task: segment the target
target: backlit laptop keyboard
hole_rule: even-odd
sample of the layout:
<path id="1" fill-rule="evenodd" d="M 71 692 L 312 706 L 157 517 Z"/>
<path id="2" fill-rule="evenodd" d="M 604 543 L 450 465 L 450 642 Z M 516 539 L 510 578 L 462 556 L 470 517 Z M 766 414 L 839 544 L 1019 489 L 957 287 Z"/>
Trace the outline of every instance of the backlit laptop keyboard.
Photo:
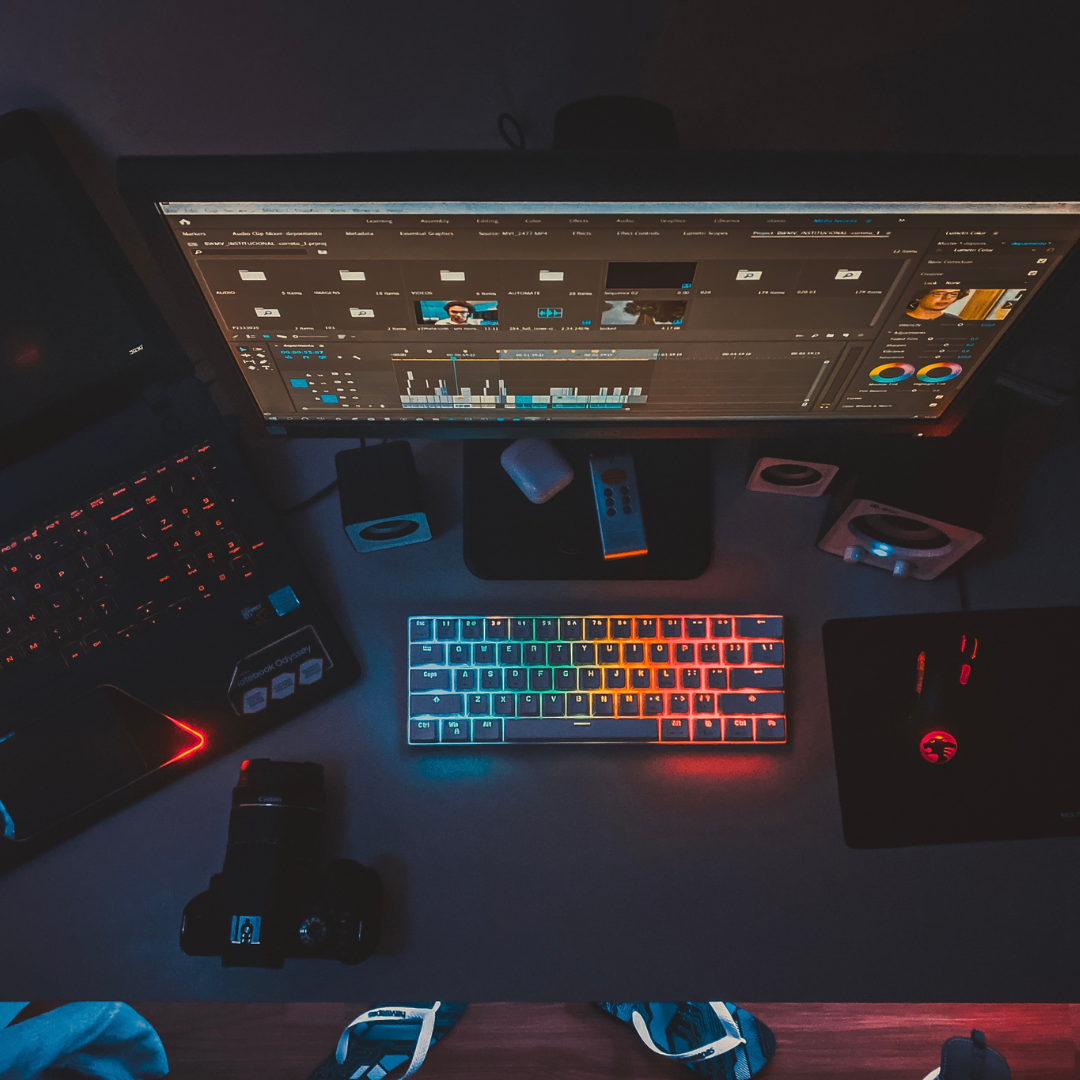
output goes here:
<path id="1" fill-rule="evenodd" d="M 0 544 L 0 675 L 28 664 L 79 665 L 89 656 L 135 637 L 142 637 L 254 574 L 262 539 L 242 536 L 229 513 L 235 500 L 225 489 L 210 446 L 203 443 L 114 485 L 85 501 Z"/>
<path id="2" fill-rule="evenodd" d="M 409 744 L 459 745 L 477 743 L 625 742 L 718 745 L 777 745 L 786 742 L 783 621 L 779 615 L 695 615 L 475 616 L 421 616 L 408 619 Z"/>

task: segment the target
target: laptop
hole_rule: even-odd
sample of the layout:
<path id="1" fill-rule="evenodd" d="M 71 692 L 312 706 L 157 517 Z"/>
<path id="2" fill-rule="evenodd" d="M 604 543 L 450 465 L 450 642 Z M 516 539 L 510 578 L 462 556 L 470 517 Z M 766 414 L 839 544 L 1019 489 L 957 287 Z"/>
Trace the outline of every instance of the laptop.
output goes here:
<path id="1" fill-rule="evenodd" d="M 349 644 L 245 468 L 228 425 L 39 117 L 21 110 L 0 117 L 0 506 L 0 873 L 353 683 L 361 670 Z"/>

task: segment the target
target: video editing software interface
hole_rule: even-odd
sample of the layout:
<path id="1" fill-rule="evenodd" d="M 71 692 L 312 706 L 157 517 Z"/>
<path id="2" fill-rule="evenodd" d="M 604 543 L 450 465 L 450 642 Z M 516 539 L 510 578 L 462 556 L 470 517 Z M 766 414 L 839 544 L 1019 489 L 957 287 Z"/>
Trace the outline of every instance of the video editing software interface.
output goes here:
<path id="1" fill-rule="evenodd" d="M 346 419 L 587 421 L 623 418 L 670 421 L 805 417 L 931 419 L 940 416 L 1008 327 L 1080 237 L 1080 203 L 757 204 L 499 203 L 236 203 L 159 203 L 266 421 Z"/>

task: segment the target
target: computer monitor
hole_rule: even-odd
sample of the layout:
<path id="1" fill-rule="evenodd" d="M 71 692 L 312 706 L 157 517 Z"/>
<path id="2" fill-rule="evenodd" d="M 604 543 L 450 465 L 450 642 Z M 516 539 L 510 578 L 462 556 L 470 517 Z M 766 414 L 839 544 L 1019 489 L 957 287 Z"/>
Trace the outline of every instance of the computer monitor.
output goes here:
<path id="1" fill-rule="evenodd" d="M 1048 161 L 879 155 L 525 154 L 480 152 L 271 158 L 129 159 L 120 163 L 121 187 L 169 275 L 231 377 L 226 380 L 249 420 L 274 434 L 622 437 L 814 432 L 948 433 L 964 413 L 985 371 L 1022 341 L 1033 315 L 1078 276 L 1072 253 L 1080 234 L 1080 171 L 1073 158 Z"/>

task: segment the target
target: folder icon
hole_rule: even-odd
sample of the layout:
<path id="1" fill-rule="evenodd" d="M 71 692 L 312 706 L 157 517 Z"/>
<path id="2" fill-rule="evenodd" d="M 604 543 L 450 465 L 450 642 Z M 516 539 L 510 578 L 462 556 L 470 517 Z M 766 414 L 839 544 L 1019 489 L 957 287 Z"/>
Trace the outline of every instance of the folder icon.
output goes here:
<path id="1" fill-rule="evenodd" d="M 341 281 L 366 281 L 366 275 L 364 271 L 344 270 L 339 270 Z"/>
<path id="2" fill-rule="evenodd" d="M 370 309 L 355 307 L 350 307 L 350 316 L 360 318 L 374 318 L 374 310 Z"/>
<path id="3" fill-rule="evenodd" d="M 440 280 L 446 282 L 461 282 L 465 281 L 465 271 L 440 270 Z"/>
<path id="4" fill-rule="evenodd" d="M 255 307 L 256 316 L 260 318 L 273 318 L 280 317 L 280 310 L 276 308 L 260 307 Z"/>
<path id="5" fill-rule="evenodd" d="M 265 272 L 259 271 L 243 270 L 239 270 L 239 275 L 242 281 L 265 281 L 267 280 Z"/>
<path id="6" fill-rule="evenodd" d="M 540 269 L 539 274 L 539 280 L 542 282 L 559 282 L 564 281 L 564 272 Z"/>

